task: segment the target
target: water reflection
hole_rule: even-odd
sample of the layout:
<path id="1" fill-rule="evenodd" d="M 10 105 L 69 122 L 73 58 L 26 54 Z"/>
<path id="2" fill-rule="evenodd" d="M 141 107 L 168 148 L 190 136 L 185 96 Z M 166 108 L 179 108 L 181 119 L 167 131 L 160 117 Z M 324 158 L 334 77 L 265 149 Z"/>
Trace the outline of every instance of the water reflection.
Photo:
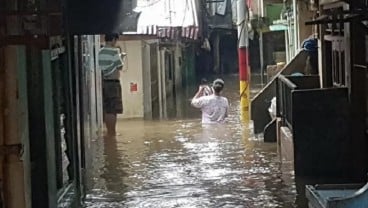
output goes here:
<path id="1" fill-rule="evenodd" d="M 295 207 L 296 191 L 292 169 L 286 165 L 281 165 L 277 156 L 276 144 L 265 143 L 251 135 L 248 124 L 244 125 L 240 123 L 239 118 L 238 86 L 236 77 L 229 77 L 224 81 L 235 85 L 227 84 L 225 94 L 231 102 L 229 123 L 223 125 L 207 127 L 201 125 L 200 113 L 189 107 L 189 97 L 192 96 L 192 92 L 185 94 L 182 98 L 180 111 L 181 119 L 162 121 L 120 121 L 118 130 L 122 135 L 113 140 L 101 140 L 104 144 L 104 150 L 96 153 L 104 155 L 102 160 L 96 160 L 96 167 L 92 183 L 97 185 L 92 186 L 87 197 L 86 206 L 96 208 L 126 207 L 143 208 L 202 207 L 206 208 L 221 207 L 281 207 L 285 208 Z M 97 154 L 96 158 L 102 157 Z"/>
<path id="2" fill-rule="evenodd" d="M 125 171 L 129 166 L 124 162 L 127 162 L 123 159 L 125 158 L 124 151 L 120 151 L 118 145 L 124 145 L 122 144 L 117 142 L 116 138 L 104 138 L 104 145 L 105 161 L 105 165 L 104 170 L 101 174 L 101 178 L 103 178 L 106 183 L 106 188 L 109 190 L 124 190 L 125 184 L 124 186 L 123 178 L 127 176 L 127 174 Z"/>

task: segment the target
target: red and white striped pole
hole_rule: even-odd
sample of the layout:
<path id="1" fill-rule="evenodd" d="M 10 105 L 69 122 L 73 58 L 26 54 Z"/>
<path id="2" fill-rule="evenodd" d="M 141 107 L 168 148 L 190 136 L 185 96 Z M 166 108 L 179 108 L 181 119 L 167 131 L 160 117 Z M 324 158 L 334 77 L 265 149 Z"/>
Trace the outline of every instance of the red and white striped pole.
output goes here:
<path id="1" fill-rule="evenodd" d="M 238 60 L 239 68 L 240 90 L 240 102 L 241 118 L 243 122 L 249 122 L 249 118 L 250 88 L 249 90 L 250 78 L 249 68 L 248 45 L 248 8 L 247 6 L 248 0 L 237 0 L 237 14 L 238 40 L 239 44 L 238 49 Z"/>

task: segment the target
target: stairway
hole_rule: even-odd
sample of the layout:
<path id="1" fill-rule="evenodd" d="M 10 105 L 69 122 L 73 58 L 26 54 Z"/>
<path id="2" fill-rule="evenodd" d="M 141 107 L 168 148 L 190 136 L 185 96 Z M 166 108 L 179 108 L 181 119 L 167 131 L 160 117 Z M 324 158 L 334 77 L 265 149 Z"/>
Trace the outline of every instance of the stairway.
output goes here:
<path id="1" fill-rule="evenodd" d="M 271 122 L 271 118 L 268 111 L 269 105 L 270 107 L 271 100 L 276 94 L 276 81 L 279 74 L 285 75 L 289 75 L 294 73 L 299 72 L 303 73 L 304 71 L 308 54 L 305 50 L 301 50 L 274 78 L 261 90 L 258 93 L 251 101 L 251 120 L 253 120 L 254 126 L 254 134 L 263 133 L 265 127 Z"/>

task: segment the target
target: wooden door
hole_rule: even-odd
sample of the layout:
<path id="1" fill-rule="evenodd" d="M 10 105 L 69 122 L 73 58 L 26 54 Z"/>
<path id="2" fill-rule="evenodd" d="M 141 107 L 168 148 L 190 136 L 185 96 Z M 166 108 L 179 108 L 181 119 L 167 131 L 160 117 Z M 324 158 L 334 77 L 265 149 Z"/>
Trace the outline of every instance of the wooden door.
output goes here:
<path id="1" fill-rule="evenodd" d="M 157 43 L 152 43 L 154 44 L 150 44 L 150 63 L 151 83 L 151 92 L 152 112 L 152 118 L 157 120 L 160 116 L 159 95 L 159 91 L 158 66 L 158 53 L 157 49 L 158 45 Z"/>

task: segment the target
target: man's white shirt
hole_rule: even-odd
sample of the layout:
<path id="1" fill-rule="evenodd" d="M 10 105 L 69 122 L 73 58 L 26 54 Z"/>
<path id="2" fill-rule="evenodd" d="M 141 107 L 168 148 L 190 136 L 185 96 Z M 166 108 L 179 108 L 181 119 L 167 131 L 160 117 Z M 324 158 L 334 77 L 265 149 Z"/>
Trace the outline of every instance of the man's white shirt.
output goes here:
<path id="1" fill-rule="evenodd" d="M 229 103 L 228 104 L 228 99 L 224 97 L 215 95 L 213 93 L 213 95 L 198 97 L 200 98 L 194 98 L 191 103 L 194 107 L 199 108 L 201 109 L 202 113 L 202 123 L 205 124 L 220 123 L 224 123 L 228 113 Z"/>

